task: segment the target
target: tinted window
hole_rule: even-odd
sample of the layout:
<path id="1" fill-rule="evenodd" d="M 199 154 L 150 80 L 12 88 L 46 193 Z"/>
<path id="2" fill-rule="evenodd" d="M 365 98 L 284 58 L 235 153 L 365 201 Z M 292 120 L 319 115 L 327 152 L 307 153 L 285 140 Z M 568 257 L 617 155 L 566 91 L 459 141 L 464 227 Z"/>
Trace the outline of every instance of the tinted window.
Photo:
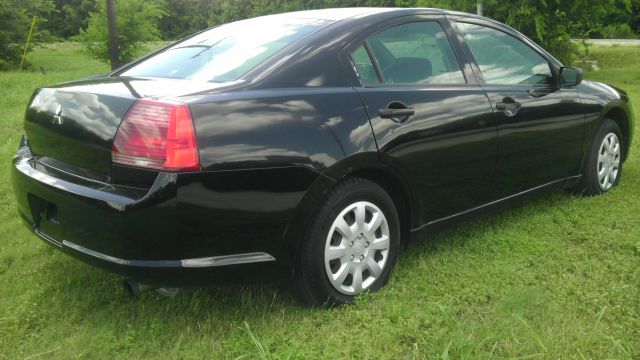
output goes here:
<path id="1" fill-rule="evenodd" d="M 457 84 L 466 82 L 464 76 L 445 33 L 439 23 L 431 21 L 417 22 L 400 25 L 383 31 L 365 41 L 379 65 L 385 83 Z M 367 55 L 360 47 L 353 55 L 354 61 L 358 52 Z M 360 69 L 356 62 L 359 73 Z M 365 77 L 361 74 L 361 79 Z"/>
<path id="2" fill-rule="evenodd" d="M 514 37 L 505 33 L 488 27 L 465 23 L 454 23 L 454 27 L 465 40 L 482 72 L 486 83 L 491 84 L 550 84 L 553 80 L 548 61 L 526 44 Z"/>
<path id="3" fill-rule="evenodd" d="M 361 81 L 366 84 L 373 83 L 379 83 L 379 79 L 376 73 L 375 68 L 370 57 L 369 56 L 366 49 L 363 45 L 351 54 L 352 60 L 355 66 Z"/>
<path id="4" fill-rule="evenodd" d="M 203 81 L 223 82 L 236 80 L 268 57 L 306 35 L 328 23 L 327 21 L 311 19 L 284 19 L 280 17 L 263 17 L 226 24 L 204 32 L 169 48 L 158 54 L 132 67 L 120 75 L 125 76 L 152 77 L 162 77 L 186 79 L 195 79 Z"/>

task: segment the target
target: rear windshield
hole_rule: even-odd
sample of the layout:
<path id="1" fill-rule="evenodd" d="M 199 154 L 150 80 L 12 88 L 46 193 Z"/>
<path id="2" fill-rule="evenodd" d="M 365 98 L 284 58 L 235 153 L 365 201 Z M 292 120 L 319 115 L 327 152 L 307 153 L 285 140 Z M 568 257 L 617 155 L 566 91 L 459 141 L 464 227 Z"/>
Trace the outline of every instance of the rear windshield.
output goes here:
<path id="1" fill-rule="evenodd" d="M 170 47 L 163 51 L 139 63 L 119 74 L 120 76 L 143 77 L 156 77 L 201 80 L 199 81 L 226 82 L 236 80 L 267 58 L 287 46 L 316 30 L 328 24 L 330 21 L 313 19 L 294 19 L 277 16 L 268 16 L 230 23 L 211 29 Z"/>

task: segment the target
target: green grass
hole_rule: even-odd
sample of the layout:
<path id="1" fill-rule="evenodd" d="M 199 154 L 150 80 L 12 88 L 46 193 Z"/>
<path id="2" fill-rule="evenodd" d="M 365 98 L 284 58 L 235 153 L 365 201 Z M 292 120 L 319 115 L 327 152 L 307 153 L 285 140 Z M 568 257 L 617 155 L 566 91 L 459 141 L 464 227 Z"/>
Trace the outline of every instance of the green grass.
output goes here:
<path id="1" fill-rule="evenodd" d="M 588 77 L 594 80 L 601 81 L 613 84 L 623 88 L 629 91 L 637 91 L 640 84 L 640 46 L 606 46 L 590 48 L 590 57 L 598 61 L 598 66 L 604 70 L 588 74 Z M 640 105 L 636 100 L 636 107 Z"/>
<path id="2" fill-rule="evenodd" d="M 76 47 L 66 44 L 37 50 L 29 57 L 36 69 L 42 64 L 47 70 L 46 76 L 37 71 L 0 73 L 0 155 L 4 164 L 0 169 L 0 359 L 59 359 L 82 358 L 212 358 L 339 358 L 448 359 L 471 358 L 640 359 L 640 143 L 636 141 L 619 187 L 602 197 L 580 198 L 557 192 L 495 215 L 479 219 L 433 235 L 430 239 L 412 245 L 401 257 L 392 279 L 384 290 L 358 298 L 354 305 L 335 309 L 309 309 L 300 307 L 283 286 L 250 282 L 233 285 L 216 284 L 210 289 L 193 290 L 169 299 L 147 292 L 135 301 L 120 288 L 119 277 L 81 263 L 44 244 L 19 223 L 9 182 L 9 162 L 17 147 L 23 112 L 33 88 L 106 71 L 106 65 L 85 58 Z M 628 90 L 636 104 L 636 117 L 640 118 L 640 47 L 593 48 L 603 70 L 586 77 L 610 82 Z"/>

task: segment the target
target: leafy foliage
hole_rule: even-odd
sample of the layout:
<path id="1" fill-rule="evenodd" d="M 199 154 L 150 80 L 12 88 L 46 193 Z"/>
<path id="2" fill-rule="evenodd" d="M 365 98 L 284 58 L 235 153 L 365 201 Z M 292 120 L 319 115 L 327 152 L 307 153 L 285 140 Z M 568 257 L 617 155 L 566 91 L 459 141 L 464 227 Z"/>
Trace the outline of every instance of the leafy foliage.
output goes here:
<path id="1" fill-rule="evenodd" d="M 51 12 L 54 8 L 51 0 L 0 0 L 0 18 L 2 22 L 0 26 L 0 70 L 6 70 L 15 68 L 19 65 L 32 21 L 33 16 L 38 16 L 40 19 L 38 23 L 45 24 L 47 23 L 41 19 L 44 15 Z M 32 42 L 38 42 L 48 39 L 48 31 L 36 28 L 32 36 Z"/>
<path id="2" fill-rule="evenodd" d="M 215 4 L 210 0 L 165 0 L 165 7 L 167 15 L 160 19 L 158 26 L 162 38 L 166 40 L 175 40 L 187 36 L 200 30 L 204 29 L 208 26 L 209 14 Z"/>
<path id="3" fill-rule="evenodd" d="M 519 0 L 515 3 L 507 3 L 497 0 L 486 1 L 486 9 L 487 15 L 511 25 L 530 37 L 561 60 L 567 63 L 572 62 L 578 50 L 577 45 L 570 40 L 587 38 L 601 30 L 605 18 L 611 13 L 611 8 L 623 13 L 630 12 L 631 0 L 542 0 L 538 1 L 530 0 Z"/>
<path id="4" fill-rule="evenodd" d="M 140 55 L 142 45 L 146 42 L 160 39 L 160 32 L 158 26 L 158 22 L 165 14 L 162 4 L 156 1 L 118 0 L 116 4 L 118 35 L 120 46 L 120 63 L 127 63 Z M 108 34 L 106 12 L 106 2 L 100 1 L 95 11 L 90 13 L 87 30 L 81 30 L 77 38 L 85 45 L 87 51 L 92 57 L 105 62 L 109 62 Z"/>
<path id="5" fill-rule="evenodd" d="M 571 37 L 592 36 L 602 36 L 602 27 L 608 25 L 629 24 L 633 33 L 640 33 L 640 0 L 516 0 L 507 2 L 498 0 L 484 0 L 485 14 L 500 21 L 506 22 L 524 32 L 542 44 L 550 44 L 555 48 L 554 44 Z M 444 8 L 475 13 L 477 0 L 191 0 L 187 1 L 175 0 L 166 0 L 166 6 L 170 15 L 162 20 L 161 27 L 163 38 L 168 39 L 179 37 L 204 28 L 206 23 L 214 25 L 261 15 L 307 9 L 368 6 L 375 7 L 427 7 Z M 559 34 L 560 38 L 553 41 Z"/>
<path id="6" fill-rule="evenodd" d="M 89 19 L 89 13 L 95 10 L 97 0 L 53 0 L 55 6 L 55 10 L 47 14 L 48 28 L 52 35 L 63 39 L 67 39 L 77 35 L 82 30 L 86 30 Z"/>
<path id="7" fill-rule="evenodd" d="M 603 28 L 601 32 L 604 38 L 615 39 L 634 39 L 638 37 L 636 34 L 634 34 L 629 24 L 611 24 L 613 25 L 608 25 Z"/>

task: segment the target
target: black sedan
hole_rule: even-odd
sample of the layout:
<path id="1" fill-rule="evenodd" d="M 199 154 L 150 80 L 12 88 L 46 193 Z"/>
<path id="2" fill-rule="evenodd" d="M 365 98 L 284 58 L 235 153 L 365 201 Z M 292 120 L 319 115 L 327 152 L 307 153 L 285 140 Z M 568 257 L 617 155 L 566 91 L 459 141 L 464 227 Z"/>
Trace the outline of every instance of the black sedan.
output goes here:
<path id="1" fill-rule="evenodd" d="M 385 9 L 361 8 L 296 12 L 239 21 L 203 31 L 105 75 L 35 90 L 25 115 L 25 135 L 13 160 L 13 183 L 20 215 L 39 238 L 82 260 L 125 275 L 145 284 L 175 286 L 213 270 L 244 264 L 276 261 L 289 267 L 294 291 L 303 301 L 312 304 L 343 304 L 364 291 L 379 289 L 388 281 L 401 246 L 411 239 L 466 218 L 553 189 L 568 189 L 587 196 L 605 193 L 618 183 L 633 135 L 633 118 L 626 92 L 604 84 L 582 80 L 582 70 L 566 66 L 514 29 L 492 20 L 468 14 L 432 9 Z"/>

